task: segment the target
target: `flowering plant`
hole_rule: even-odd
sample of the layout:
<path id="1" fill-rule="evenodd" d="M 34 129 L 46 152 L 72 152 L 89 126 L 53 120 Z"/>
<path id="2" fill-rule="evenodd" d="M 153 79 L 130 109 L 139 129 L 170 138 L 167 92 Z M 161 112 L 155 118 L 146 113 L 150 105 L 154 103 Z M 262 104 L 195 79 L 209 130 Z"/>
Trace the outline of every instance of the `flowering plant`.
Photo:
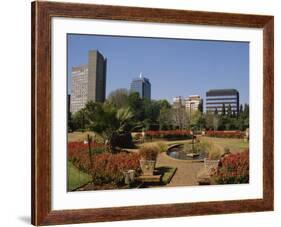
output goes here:
<path id="1" fill-rule="evenodd" d="M 69 148 L 67 149 L 68 155 L 68 160 L 72 162 L 76 167 L 85 172 L 89 172 L 88 171 L 90 167 L 89 148 L 89 144 L 87 142 L 86 144 L 82 142 L 69 142 L 67 147 Z M 104 152 L 106 150 L 106 146 L 104 144 L 100 144 L 93 141 L 90 145 L 92 154 L 95 154 Z"/>
<path id="2" fill-rule="evenodd" d="M 89 155 L 88 148 L 89 145 L 82 142 L 72 142 L 68 144 L 68 160 L 72 162 L 76 167 L 83 171 L 92 175 L 93 181 L 96 184 L 102 184 L 111 183 L 118 184 L 122 182 L 124 178 L 123 172 L 129 170 L 135 170 L 137 174 L 140 172 L 139 159 L 140 159 L 139 154 L 135 153 L 131 153 L 121 152 L 117 154 L 113 154 L 108 152 L 103 152 L 101 153 L 97 152 L 93 152 L 92 155 Z M 106 146 L 93 142 L 91 144 L 91 149 L 95 150 L 100 149 L 105 150 Z"/>
<path id="3" fill-rule="evenodd" d="M 113 183 L 117 185 L 123 183 L 124 177 L 124 171 L 133 170 L 135 170 L 136 175 L 140 172 L 139 159 L 139 155 L 135 153 L 129 153 L 123 152 L 116 154 L 106 152 L 104 153 L 93 156 L 93 164 L 90 170 L 90 172 L 93 178 L 94 183 L 99 185 L 109 183 Z"/>
<path id="4" fill-rule="evenodd" d="M 211 174 L 212 178 L 219 184 L 234 184 L 245 183 L 249 183 L 249 154 L 248 150 L 242 151 L 244 152 L 234 154 L 232 153 L 226 155 L 220 159 L 217 169 L 213 169 L 212 173 Z"/>

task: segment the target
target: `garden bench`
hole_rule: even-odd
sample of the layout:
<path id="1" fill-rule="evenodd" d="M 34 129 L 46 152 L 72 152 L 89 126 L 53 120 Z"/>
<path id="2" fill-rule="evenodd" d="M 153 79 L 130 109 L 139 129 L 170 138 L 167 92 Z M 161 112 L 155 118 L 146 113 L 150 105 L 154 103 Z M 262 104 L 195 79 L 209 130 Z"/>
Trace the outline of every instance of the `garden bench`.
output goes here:
<path id="1" fill-rule="evenodd" d="M 142 182 L 149 183 L 151 182 L 156 183 L 160 183 L 161 179 L 161 175 L 154 175 L 150 176 L 146 175 L 142 175 L 138 177 L 137 176 L 137 180 L 141 181 Z"/>

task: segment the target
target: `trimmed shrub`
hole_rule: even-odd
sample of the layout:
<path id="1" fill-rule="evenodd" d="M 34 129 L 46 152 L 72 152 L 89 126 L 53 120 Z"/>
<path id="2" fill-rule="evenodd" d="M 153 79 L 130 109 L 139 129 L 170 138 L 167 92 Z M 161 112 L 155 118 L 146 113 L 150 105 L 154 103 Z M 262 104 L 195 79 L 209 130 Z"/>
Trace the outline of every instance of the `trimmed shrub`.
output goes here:
<path id="1" fill-rule="evenodd" d="M 114 147 L 119 146 L 117 147 L 128 148 L 132 148 L 134 147 L 133 140 L 131 134 L 132 133 L 127 132 L 126 133 L 118 134 L 114 135 L 112 139 L 112 144 Z"/>
<path id="2" fill-rule="evenodd" d="M 140 157 L 145 160 L 156 160 L 159 152 L 159 148 L 157 146 L 153 145 L 148 145 L 141 147 L 139 150 Z"/>

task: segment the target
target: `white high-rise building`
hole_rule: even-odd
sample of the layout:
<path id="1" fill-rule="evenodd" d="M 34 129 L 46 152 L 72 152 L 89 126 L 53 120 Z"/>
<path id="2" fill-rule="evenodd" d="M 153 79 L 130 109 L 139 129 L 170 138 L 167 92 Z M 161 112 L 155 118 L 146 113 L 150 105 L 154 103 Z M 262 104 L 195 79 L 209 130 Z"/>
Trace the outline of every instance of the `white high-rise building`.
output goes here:
<path id="1" fill-rule="evenodd" d="M 180 108 L 184 107 L 184 101 L 182 97 L 180 96 L 176 96 L 178 97 L 174 97 L 173 100 L 173 106 L 172 104 L 173 108 Z"/>
<path id="2" fill-rule="evenodd" d="M 72 68 L 72 81 L 70 103 L 70 110 L 72 113 L 76 112 L 85 107 L 86 103 L 91 100 L 95 102 L 105 102 L 106 82 L 106 67 L 107 61 L 98 50 L 93 50 L 88 52 L 88 64 L 87 64 Z"/>
<path id="3" fill-rule="evenodd" d="M 82 66 L 74 67 L 72 69 L 72 82 L 71 93 L 70 110 L 72 113 L 76 112 L 84 107 L 88 100 L 88 65 L 80 65 Z"/>
<path id="4" fill-rule="evenodd" d="M 185 99 L 185 108 L 190 111 L 199 111 L 203 112 L 203 99 L 198 95 L 191 95 Z"/>

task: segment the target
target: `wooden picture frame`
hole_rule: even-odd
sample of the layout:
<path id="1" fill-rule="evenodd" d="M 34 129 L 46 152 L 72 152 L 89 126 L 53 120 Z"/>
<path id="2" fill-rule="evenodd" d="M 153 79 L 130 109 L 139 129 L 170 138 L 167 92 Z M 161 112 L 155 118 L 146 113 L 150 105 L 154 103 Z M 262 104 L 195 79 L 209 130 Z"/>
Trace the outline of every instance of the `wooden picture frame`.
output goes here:
<path id="1" fill-rule="evenodd" d="M 181 10 L 156 9 L 100 5 L 36 1 L 32 3 L 32 224 L 37 225 L 69 224 L 78 223 L 157 218 L 215 214 L 245 212 L 272 211 L 274 206 L 274 161 L 273 156 L 274 128 L 273 124 L 274 114 L 274 41 L 274 16 L 269 16 L 238 14 L 191 11 Z M 263 28 L 263 146 L 263 199 L 234 200 L 230 201 L 201 202 L 121 207 L 69 210 L 51 210 L 51 203 L 51 108 L 51 17 L 81 18 L 149 22 L 180 24 L 208 25 L 253 28 Z"/>

